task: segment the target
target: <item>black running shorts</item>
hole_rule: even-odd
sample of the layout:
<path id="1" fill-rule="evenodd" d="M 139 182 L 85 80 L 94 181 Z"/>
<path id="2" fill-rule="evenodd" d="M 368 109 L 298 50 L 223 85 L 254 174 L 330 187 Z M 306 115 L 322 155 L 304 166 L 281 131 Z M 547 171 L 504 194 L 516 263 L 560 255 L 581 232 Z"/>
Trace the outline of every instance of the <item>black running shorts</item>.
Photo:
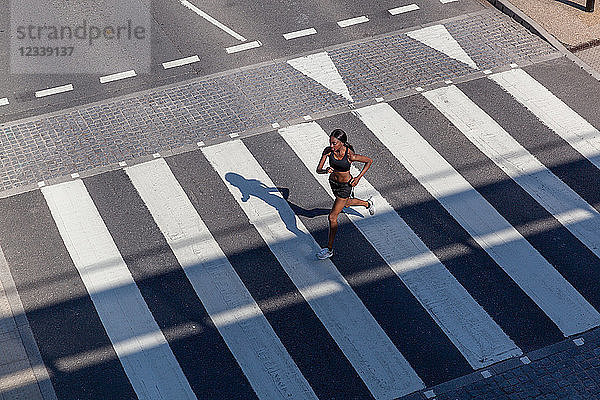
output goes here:
<path id="1" fill-rule="evenodd" d="M 351 197 L 353 189 L 354 188 L 350 185 L 350 181 L 346 182 L 337 182 L 330 179 L 329 178 L 329 182 L 332 190 L 335 196 L 341 198 L 347 198 Z"/>

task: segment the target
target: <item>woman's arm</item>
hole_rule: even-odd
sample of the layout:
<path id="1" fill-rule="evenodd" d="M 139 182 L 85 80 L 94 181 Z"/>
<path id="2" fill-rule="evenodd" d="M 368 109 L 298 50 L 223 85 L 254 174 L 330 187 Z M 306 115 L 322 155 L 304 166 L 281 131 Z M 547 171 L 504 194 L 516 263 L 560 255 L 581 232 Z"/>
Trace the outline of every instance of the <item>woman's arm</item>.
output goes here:
<path id="1" fill-rule="evenodd" d="M 324 169 L 324 164 L 326 159 L 328 155 L 331 151 L 331 147 L 328 147 L 323 151 L 322 156 L 318 165 L 316 171 L 319 174 L 324 174 L 333 172 L 333 168 L 329 167 L 328 167 Z"/>
<path id="2" fill-rule="evenodd" d="M 353 186 L 357 186 L 356 185 L 360 179 L 367 171 L 370 167 L 373 162 L 371 158 L 361 155 L 350 152 L 349 156 L 349 160 L 352 162 L 361 162 L 365 164 L 359 175 L 353 178 L 350 184 Z"/>

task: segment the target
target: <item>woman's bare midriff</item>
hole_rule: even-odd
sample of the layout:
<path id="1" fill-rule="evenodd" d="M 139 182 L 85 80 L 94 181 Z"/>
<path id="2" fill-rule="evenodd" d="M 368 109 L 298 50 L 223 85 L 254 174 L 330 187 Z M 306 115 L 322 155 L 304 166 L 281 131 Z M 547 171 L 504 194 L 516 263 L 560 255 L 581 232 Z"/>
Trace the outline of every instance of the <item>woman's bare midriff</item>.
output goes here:
<path id="1" fill-rule="evenodd" d="M 351 179 L 351 175 L 350 172 L 346 171 L 347 172 L 339 171 L 335 171 L 330 174 L 330 178 L 331 180 L 339 183 L 343 183 L 347 182 Z"/>

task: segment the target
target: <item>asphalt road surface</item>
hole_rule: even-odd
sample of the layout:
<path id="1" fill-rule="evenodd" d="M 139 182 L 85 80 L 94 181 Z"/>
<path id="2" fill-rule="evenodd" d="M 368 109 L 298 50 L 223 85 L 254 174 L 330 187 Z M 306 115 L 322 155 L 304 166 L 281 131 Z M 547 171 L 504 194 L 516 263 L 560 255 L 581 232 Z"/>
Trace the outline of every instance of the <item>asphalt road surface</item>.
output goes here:
<path id="1" fill-rule="evenodd" d="M 11 39 L 15 43 L 16 28 L 10 26 L 10 19 L 16 12 L 2 12 L 0 16 L 0 46 L 2 53 L 11 55 L 0 60 L 0 99 L 6 98 L 10 104 L 0 107 L 4 121 L 55 110 L 197 77 L 317 50 L 325 47 L 412 27 L 483 9 L 477 1 L 461 0 L 444 3 L 438 0 L 416 0 L 412 4 L 394 0 L 368 1 L 303 1 L 289 0 L 267 1 L 194 1 L 182 3 L 178 0 L 154 0 L 148 5 L 139 5 L 148 14 L 150 55 L 133 47 L 118 49 L 98 49 L 95 61 L 78 60 L 78 71 L 24 73 L 20 70 L 11 70 L 11 57 L 23 57 L 16 48 L 10 53 Z M 50 3 L 59 11 L 63 10 L 75 26 L 85 19 L 96 18 L 100 24 L 114 21 L 111 2 L 79 2 L 75 6 L 63 0 Z M 36 97 L 37 91 L 72 85 L 72 90 L 43 97 Z M 134 70 L 135 75 L 104 83 L 99 78 Z M 29 9 L 24 4 L 16 5 L 19 9 L 23 24 L 27 25 Z M 183 60 L 194 62 L 164 69 L 163 63 Z M 29 56 L 27 62 L 41 64 L 47 63 L 48 58 Z M 259 46 L 235 52 L 235 46 L 255 43 Z M 0 9 L 9 10 L 8 0 L 1 0 Z M 301 32 L 288 39 L 283 35 Z M 102 66 L 104 73 L 93 73 Z M 40 25 L 44 18 L 38 19 L 35 25 Z M 392 11 L 400 7 L 409 7 L 396 11 Z M 86 73 L 78 73 L 82 68 Z"/>

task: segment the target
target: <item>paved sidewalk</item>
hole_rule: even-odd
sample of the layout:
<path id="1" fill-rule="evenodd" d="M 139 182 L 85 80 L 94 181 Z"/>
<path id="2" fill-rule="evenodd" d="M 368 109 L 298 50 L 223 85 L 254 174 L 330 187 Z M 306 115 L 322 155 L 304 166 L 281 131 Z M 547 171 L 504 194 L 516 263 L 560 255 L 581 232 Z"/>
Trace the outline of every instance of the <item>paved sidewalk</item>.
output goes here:
<path id="1" fill-rule="evenodd" d="M 596 0 L 595 9 L 592 13 L 583 10 L 586 0 L 498 0 L 505 5 L 509 2 L 538 24 L 561 43 L 570 51 L 600 74 L 600 0 Z"/>

